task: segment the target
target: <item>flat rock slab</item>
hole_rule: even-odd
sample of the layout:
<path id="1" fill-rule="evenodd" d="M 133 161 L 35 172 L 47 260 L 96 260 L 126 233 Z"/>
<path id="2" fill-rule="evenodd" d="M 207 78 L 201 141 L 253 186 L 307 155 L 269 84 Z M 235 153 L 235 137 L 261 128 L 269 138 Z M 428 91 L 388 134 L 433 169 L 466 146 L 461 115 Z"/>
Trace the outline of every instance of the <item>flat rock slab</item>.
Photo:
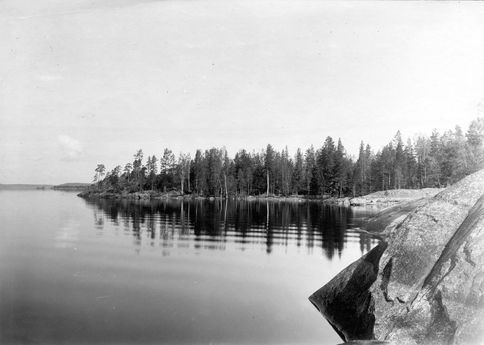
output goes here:
<path id="1" fill-rule="evenodd" d="M 388 204 L 405 202 L 419 199 L 424 198 L 430 198 L 434 196 L 438 193 L 442 191 L 442 189 L 436 188 L 426 188 L 422 189 L 401 189 L 382 191 L 375 192 L 364 196 L 358 197 L 353 198 L 349 200 L 350 204 L 355 206 L 357 205 L 380 204 Z"/>
<path id="2" fill-rule="evenodd" d="M 406 217 L 409 213 L 422 206 L 426 204 L 428 200 L 424 198 L 408 201 L 392 206 L 386 208 L 382 210 L 369 220 L 362 228 L 369 232 L 378 234 L 384 232 L 388 226 L 391 226 L 400 219 L 401 222 L 401 217 Z"/>

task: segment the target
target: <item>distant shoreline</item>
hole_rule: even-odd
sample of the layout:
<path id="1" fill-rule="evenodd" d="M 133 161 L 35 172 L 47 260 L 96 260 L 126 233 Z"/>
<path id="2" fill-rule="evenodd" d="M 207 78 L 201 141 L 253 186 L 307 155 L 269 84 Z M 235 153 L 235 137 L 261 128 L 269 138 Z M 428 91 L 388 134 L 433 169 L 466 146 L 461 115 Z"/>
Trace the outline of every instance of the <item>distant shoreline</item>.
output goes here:
<path id="1" fill-rule="evenodd" d="M 63 183 L 65 184 L 57 185 L 56 185 L 51 188 L 55 190 L 72 191 L 84 191 L 88 189 L 91 184 L 87 183 Z"/>
<path id="2" fill-rule="evenodd" d="M 5 190 L 41 190 L 52 189 L 53 185 L 37 184 L 0 184 L 0 191 Z"/>
<path id="3" fill-rule="evenodd" d="M 60 185 L 40 184 L 0 184 L 0 191 L 5 190 L 52 190 L 76 191 L 85 191 L 92 184 L 88 183 L 65 183 Z"/>

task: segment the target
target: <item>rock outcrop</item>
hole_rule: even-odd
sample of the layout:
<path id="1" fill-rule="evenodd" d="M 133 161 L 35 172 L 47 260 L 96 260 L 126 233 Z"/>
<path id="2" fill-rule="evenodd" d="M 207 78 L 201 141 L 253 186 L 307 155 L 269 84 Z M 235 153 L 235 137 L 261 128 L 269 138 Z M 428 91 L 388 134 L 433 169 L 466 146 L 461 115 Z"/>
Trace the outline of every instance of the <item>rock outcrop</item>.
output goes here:
<path id="1" fill-rule="evenodd" d="M 394 344 L 484 344 L 484 169 L 446 189 L 424 203 L 419 204 L 407 217 L 396 217 L 383 232 L 384 240 L 378 246 L 354 263 L 346 268 L 327 284 L 312 295 L 309 299 L 326 318 L 344 341 L 367 340 L 387 341 Z"/>
<path id="2" fill-rule="evenodd" d="M 438 193 L 442 191 L 442 189 L 436 188 L 426 188 L 422 189 L 399 189 L 375 192 L 367 195 L 350 199 L 350 204 L 353 206 L 379 204 L 385 204 L 383 205 L 406 202 L 413 200 L 425 198 L 430 198 L 434 196 Z"/>

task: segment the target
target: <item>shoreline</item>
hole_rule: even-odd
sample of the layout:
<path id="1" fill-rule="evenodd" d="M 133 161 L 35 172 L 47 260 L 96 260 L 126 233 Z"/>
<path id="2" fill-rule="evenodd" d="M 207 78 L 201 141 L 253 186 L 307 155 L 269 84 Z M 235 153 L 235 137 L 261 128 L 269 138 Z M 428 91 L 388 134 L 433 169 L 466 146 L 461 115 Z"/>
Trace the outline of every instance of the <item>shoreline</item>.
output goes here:
<path id="1" fill-rule="evenodd" d="M 444 189 L 433 188 L 417 189 L 400 189 L 376 192 L 364 196 L 356 197 L 335 197 L 307 196 L 298 195 L 288 196 L 257 195 L 220 197 L 208 196 L 203 196 L 192 194 L 188 194 L 182 195 L 178 192 L 174 191 L 168 192 L 148 191 L 134 192 L 130 193 L 126 192 L 118 192 L 87 190 L 83 191 L 76 196 L 88 199 L 117 199 L 140 200 L 167 200 L 171 199 L 178 200 L 226 200 L 249 201 L 264 201 L 287 202 L 297 203 L 310 202 L 318 202 L 329 205 L 344 206 L 371 206 L 388 207 L 421 199 L 431 198 Z"/>
<path id="2" fill-rule="evenodd" d="M 263 195 L 257 196 L 258 195 L 240 196 L 229 196 L 228 198 L 224 196 L 203 196 L 192 194 L 188 194 L 182 195 L 178 192 L 168 192 L 146 191 L 129 193 L 124 191 L 120 193 L 103 191 L 91 191 L 83 191 L 76 196 L 86 198 L 109 199 L 149 200 L 166 200 L 170 199 L 179 200 L 237 200 L 253 201 L 258 200 L 285 202 L 319 202 L 329 200 L 333 201 L 334 198 L 323 199 L 320 197 L 292 196 L 267 196 Z M 346 198 L 341 198 L 341 200 L 348 199 Z"/>

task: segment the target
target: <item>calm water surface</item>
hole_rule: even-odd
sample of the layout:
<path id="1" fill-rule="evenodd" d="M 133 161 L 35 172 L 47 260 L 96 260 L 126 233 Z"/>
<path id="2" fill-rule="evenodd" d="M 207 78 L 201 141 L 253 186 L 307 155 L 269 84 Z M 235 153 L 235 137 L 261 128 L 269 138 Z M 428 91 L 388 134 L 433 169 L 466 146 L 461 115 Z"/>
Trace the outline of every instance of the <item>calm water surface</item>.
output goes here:
<path id="1" fill-rule="evenodd" d="M 328 281 L 340 270 L 377 244 L 369 236 L 350 230 L 372 211 L 333 207 L 324 207 L 315 203 L 301 204 L 255 202 L 185 201 L 151 202 L 86 201 L 69 192 L 47 191 L 0 191 L 0 343 L 79 344 L 107 343 L 126 344 L 336 344 L 342 342 L 307 299 L 309 295 Z"/>

